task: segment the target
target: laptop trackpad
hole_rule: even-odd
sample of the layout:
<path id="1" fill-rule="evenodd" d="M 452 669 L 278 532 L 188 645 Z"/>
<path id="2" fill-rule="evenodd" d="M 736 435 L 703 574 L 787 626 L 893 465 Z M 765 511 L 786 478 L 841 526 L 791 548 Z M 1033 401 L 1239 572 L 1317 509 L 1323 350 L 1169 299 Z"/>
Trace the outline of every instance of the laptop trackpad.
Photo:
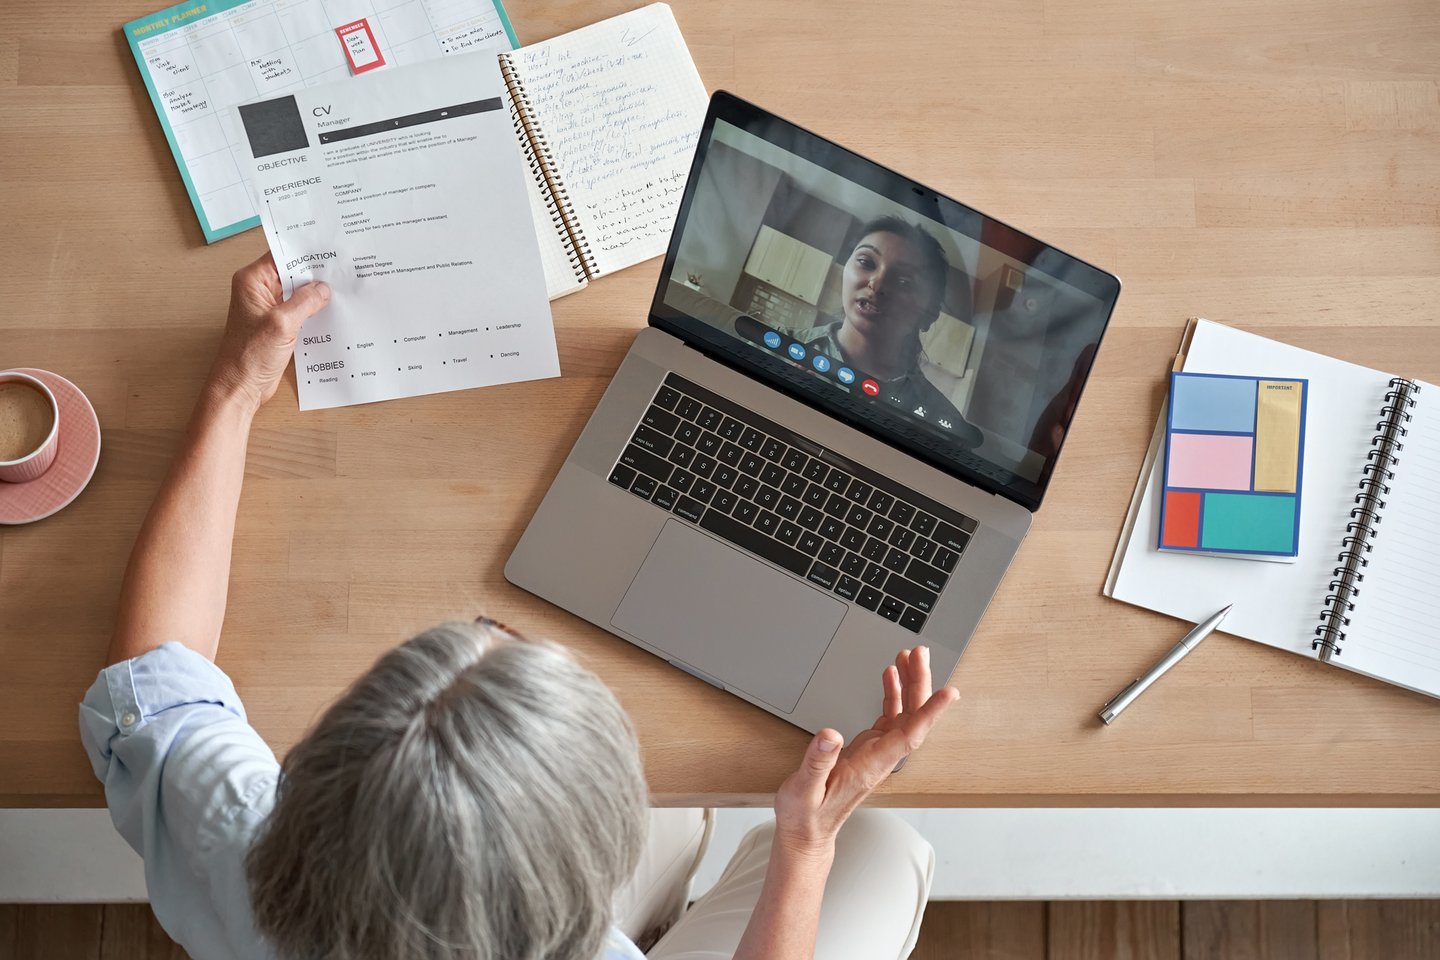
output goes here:
<path id="1" fill-rule="evenodd" d="M 846 604 L 781 572 L 698 530 L 670 519 L 665 526 L 612 619 L 612 625 L 727 685 L 787 713 L 793 710 L 846 612 Z"/>

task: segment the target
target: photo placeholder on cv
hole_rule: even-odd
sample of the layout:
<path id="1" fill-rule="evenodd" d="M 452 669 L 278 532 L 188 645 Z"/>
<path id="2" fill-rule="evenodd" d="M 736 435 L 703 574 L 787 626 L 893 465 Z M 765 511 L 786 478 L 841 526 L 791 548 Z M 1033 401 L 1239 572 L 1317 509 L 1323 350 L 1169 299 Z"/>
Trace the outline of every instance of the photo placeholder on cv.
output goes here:
<path id="1" fill-rule="evenodd" d="M 309 144 L 300 110 L 295 97 L 291 95 L 271 100 L 241 105 L 238 108 L 253 157 L 257 159 L 278 154 L 287 153 L 308 148 Z"/>

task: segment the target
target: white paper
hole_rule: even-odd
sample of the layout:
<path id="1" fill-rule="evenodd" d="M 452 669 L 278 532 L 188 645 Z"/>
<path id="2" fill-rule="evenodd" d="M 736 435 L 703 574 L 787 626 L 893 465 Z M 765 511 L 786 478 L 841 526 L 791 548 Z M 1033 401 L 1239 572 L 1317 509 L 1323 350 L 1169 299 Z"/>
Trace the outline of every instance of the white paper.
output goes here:
<path id="1" fill-rule="evenodd" d="M 1334 664 L 1440 698 L 1440 592 L 1435 589 L 1440 572 L 1440 444 L 1440 420 L 1433 402 L 1440 388 L 1421 381 L 1397 458 L 1374 533 L 1363 580 L 1354 596 L 1354 609 Z"/>
<path id="2" fill-rule="evenodd" d="M 319 279 L 331 285 L 331 304 L 306 323 L 296 344 L 295 360 L 301 409 L 323 408 L 560 375 L 554 335 L 520 153 L 509 118 L 498 62 L 492 53 L 479 53 L 380 72 L 238 108 L 248 136 L 247 172 L 287 297 L 296 285 Z"/>
<path id="3" fill-rule="evenodd" d="M 1227 604 L 1235 604 L 1221 631 L 1308 656 L 1338 554 L 1361 471 L 1388 384 L 1389 375 L 1207 321 L 1198 322 L 1184 365 L 1191 372 L 1309 378 L 1299 557 L 1294 564 L 1255 564 L 1228 558 L 1158 551 L 1159 499 L 1163 477 L 1156 457 L 1149 457 L 1133 525 L 1121 539 L 1108 596 L 1197 623 Z M 1163 421 L 1155 440 L 1163 446 Z"/>
<path id="4" fill-rule="evenodd" d="M 588 243 L 594 276 L 604 275 L 666 252 L 709 99 L 668 4 L 657 3 L 517 51 L 512 55 L 530 103 Z"/>

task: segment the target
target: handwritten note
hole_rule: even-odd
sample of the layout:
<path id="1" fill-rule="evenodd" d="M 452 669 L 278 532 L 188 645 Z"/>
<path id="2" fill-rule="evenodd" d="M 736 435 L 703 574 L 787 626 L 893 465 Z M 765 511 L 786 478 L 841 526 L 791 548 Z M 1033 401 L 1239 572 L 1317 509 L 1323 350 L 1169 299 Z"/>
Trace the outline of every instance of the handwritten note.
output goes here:
<path id="1" fill-rule="evenodd" d="M 655 4 L 519 51 L 516 56 L 533 115 L 548 143 L 552 161 L 569 194 L 577 222 L 589 243 L 592 275 L 601 275 L 645 260 L 665 252 L 709 100 L 668 5 Z"/>

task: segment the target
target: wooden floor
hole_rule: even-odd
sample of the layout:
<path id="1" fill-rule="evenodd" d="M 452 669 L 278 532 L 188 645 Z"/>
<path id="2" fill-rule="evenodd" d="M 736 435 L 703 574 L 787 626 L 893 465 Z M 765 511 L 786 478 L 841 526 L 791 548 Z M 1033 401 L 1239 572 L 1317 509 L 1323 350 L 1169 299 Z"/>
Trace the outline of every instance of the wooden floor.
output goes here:
<path id="1" fill-rule="evenodd" d="M 1440 900 L 1418 901 L 1248 901 L 931 903 L 913 960 L 1372 960 L 1429 960 L 1440 956 Z M 143 905 L 0 905 L 0 960 L 186 960 L 186 954 L 172 943 Z"/>
<path id="2" fill-rule="evenodd" d="M 1175 960 L 1417 960 L 1440 957 L 1440 900 L 1419 901 L 1233 901 L 934 903 L 929 908 L 913 960 Z"/>

